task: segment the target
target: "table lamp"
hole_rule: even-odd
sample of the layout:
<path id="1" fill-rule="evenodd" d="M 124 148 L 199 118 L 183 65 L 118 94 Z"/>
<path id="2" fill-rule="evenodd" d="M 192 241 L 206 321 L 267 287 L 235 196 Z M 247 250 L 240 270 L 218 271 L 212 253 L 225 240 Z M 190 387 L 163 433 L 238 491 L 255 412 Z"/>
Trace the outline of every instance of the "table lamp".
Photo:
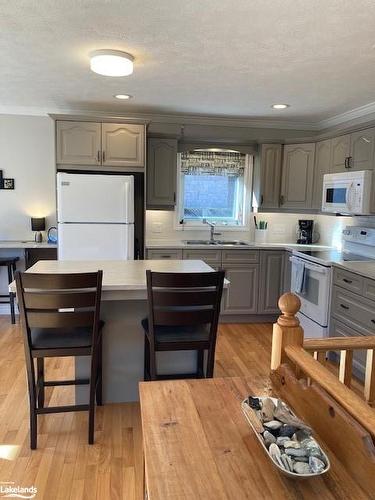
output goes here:
<path id="1" fill-rule="evenodd" d="M 31 217 L 31 227 L 32 231 L 35 231 L 35 242 L 40 243 L 43 241 L 42 231 L 45 231 L 45 217 L 35 218 L 36 217 Z"/>

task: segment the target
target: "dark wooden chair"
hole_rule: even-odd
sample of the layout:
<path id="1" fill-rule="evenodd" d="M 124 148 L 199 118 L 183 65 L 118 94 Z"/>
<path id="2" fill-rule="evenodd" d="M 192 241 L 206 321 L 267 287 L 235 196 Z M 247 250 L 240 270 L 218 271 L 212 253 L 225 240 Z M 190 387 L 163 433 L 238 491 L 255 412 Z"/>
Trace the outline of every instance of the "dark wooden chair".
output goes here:
<path id="1" fill-rule="evenodd" d="M 213 377 L 215 352 L 219 316 L 225 271 L 201 273 L 159 273 L 146 270 L 149 316 L 141 321 L 145 333 L 144 356 L 144 380 L 152 380 L 186 378 L 208 378 Z M 158 375 L 156 367 L 156 351 L 178 351 L 180 350 L 197 350 L 197 372 L 188 374 Z M 204 370 L 204 354 L 207 349 L 207 359 L 206 370 Z"/>
<path id="2" fill-rule="evenodd" d="M 100 308 L 102 281 L 102 271 L 92 273 L 70 274 L 48 274 L 16 273 L 17 294 L 24 340 L 30 407 L 30 449 L 37 449 L 37 415 L 71 411 L 89 411 L 89 422 L 88 441 L 91 445 L 94 441 L 95 395 L 98 406 L 102 404 L 102 346 L 101 329 L 103 324 L 100 320 Z M 58 381 L 46 381 L 44 375 L 44 357 L 63 357 L 65 356 L 91 356 L 91 369 L 90 378 Z M 44 405 L 45 387 L 89 384 L 89 404 L 49 407 Z M 37 374 L 35 375 L 35 358 L 37 362 Z"/>
<path id="3" fill-rule="evenodd" d="M 10 284 L 14 279 L 16 271 L 16 264 L 18 260 L 19 262 L 19 257 L 0 257 L 0 267 L 6 267 L 8 275 L 8 283 Z M 0 295 L 0 299 L 7 299 L 0 302 L 1 303 L 10 303 L 11 323 L 15 325 L 15 300 L 14 293 L 10 292 L 8 294 L 4 294 Z"/>

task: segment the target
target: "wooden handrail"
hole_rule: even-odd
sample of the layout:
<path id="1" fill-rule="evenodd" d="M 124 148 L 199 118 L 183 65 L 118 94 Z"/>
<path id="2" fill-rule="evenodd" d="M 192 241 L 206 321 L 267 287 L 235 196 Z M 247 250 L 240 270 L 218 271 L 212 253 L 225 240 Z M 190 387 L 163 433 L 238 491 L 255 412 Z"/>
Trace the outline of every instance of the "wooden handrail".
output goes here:
<path id="1" fill-rule="evenodd" d="M 366 404 L 363 400 L 347 387 L 343 384 L 331 373 L 325 368 L 315 361 L 313 357 L 305 351 L 303 347 L 296 345 L 289 345 L 285 347 L 285 352 L 288 358 L 294 363 L 309 377 L 316 382 L 333 398 L 351 415 L 366 429 L 373 438 L 375 438 L 375 411 Z"/>
<path id="2" fill-rule="evenodd" d="M 363 337 L 331 337 L 323 339 L 305 339 L 303 345 L 304 349 L 308 351 L 325 351 L 357 350 L 361 349 L 364 350 L 371 349 L 375 349 L 375 337 L 371 336 L 365 336 Z"/>

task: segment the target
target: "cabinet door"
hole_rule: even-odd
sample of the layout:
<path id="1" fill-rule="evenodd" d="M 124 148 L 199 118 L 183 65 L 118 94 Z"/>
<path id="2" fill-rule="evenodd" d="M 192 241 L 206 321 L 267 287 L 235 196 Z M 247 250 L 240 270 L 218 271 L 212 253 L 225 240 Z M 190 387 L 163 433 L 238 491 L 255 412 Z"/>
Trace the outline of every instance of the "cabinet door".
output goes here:
<path id="1" fill-rule="evenodd" d="M 329 173 L 330 169 L 331 155 L 331 150 L 332 142 L 330 139 L 316 143 L 315 156 L 314 181 L 313 189 L 313 193 L 312 208 L 315 208 L 321 210 L 322 206 L 323 180 L 323 175 Z"/>
<path id="2" fill-rule="evenodd" d="M 177 153 L 177 140 L 173 139 L 148 139 L 147 170 L 147 208 L 153 208 L 174 209 L 176 192 Z"/>
<path id="3" fill-rule="evenodd" d="M 337 137 L 332 139 L 332 148 L 331 165 L 330 172 L 333 173 L 338 172 L 342 172 L 346 171 L 346 158 L 348 158 L 350 154 L 350 135 L 342 135 L 344 136 Z"/>
<path id="4" fill-rule="evenodd" d="M 223 307 L 222 314 L 256 314 L 257 310 L 259 277 L 259 264 L 225 264 L 226 278 L 230 281 L 230 285 L 226 292 L 225 299 Z"/>
<path id="5" fill-rule="evenodd" d="M 374 167 L 374 154 L 375 132 L 375 128 L 369 129 L 353 133 L 351 135 L 350 161 L 349 162 L 350 170 L 372 170 Z"/>
<path id="6" fill-rule="evenodd" d="M 25 265 L 26 269 L 30 268 L 40 260 L 57 260 L 57 248 L 49 248 L 35 248 L 25 249 Z"/>
<path id="7" fill-rule="evenodd" d="M 314 161 L 315 143 L 306 144 L 288 145 L 284 146 L 284 153 L 282 175 L 282 183 L 281 198 L 280 202 L 281 208 L 290 209 L 300 209 L 311 208 L 312 200 Z"/>
<path id="8" fill-rule="evenodd" d="M 124 124 L 102 123 L 102 165 L 108 166 L 144 167 L 145 159 L 145 130 L 144 125 L 134 124 Z"/>
<path id="9" fill-rule="evenodd" d="M 284 251 L 262 251 L 261 253 L 259 297 L 258 310 L 258 314 L 276 314 L 280 312 L 278 305 L 278 301 L 283 292 L 284 264 Z"/>
<path id="10" fill-rule="evenodd" d="M 281 170 L 281 162 L 282 144 L 264 144 L 261 148 L 261 156 L 260 167 L 261 171 L 260 176 L 261 180 L 260 197 L 260 208 L 279 208 L 280 192 Z"/>
<path id="11" fill-rule="evenodd" d="M 180 249 L 148 249 L 147 252 L 147 259 L 150 260 L 154 260 L 175 259 L 179 260 L 182 259 L 182 250 Z"/>
<path id="12" fill-rule="evenodd" d="M 101 127 L 100 123 L 86 122 L 62 121 L 56 121 L 56 160 L 58 164 L 93 165 L 97 165 L 101 163 Z"/>

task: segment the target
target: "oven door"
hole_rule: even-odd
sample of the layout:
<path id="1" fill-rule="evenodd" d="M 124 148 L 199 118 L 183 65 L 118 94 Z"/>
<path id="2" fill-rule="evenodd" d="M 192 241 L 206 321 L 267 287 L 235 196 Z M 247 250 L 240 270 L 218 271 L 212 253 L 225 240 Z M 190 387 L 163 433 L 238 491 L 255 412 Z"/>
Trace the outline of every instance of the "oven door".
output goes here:
<path id="1" fill-rule="evenodd" d="M 330 292 L 330 284 L 331 268 L 316 264 L 309 261 L 293 256 L 289 258 L 292 263 L 292 272 L 291 291 L 299 296 L 301 303 L 301 307 L 300 311 L 306 316 L 325 328 L 328 324 Z M 297 293 L 296 289 L 297 273 L 297 262 L 303 262 L 305 266 L 305 283 L 303 293 Z"/>
<path id="2" fill-rule="evenodd" d="M 343 213 L 351 213 L 353 204 L 356 201 L 353 199 L 354 193 L 353 187 L 354 188 L 352 180 L 338 181 L 327 181 L 323 183 L 323 188 L 322 211 L 334 213 L 336 212 Z"/>

